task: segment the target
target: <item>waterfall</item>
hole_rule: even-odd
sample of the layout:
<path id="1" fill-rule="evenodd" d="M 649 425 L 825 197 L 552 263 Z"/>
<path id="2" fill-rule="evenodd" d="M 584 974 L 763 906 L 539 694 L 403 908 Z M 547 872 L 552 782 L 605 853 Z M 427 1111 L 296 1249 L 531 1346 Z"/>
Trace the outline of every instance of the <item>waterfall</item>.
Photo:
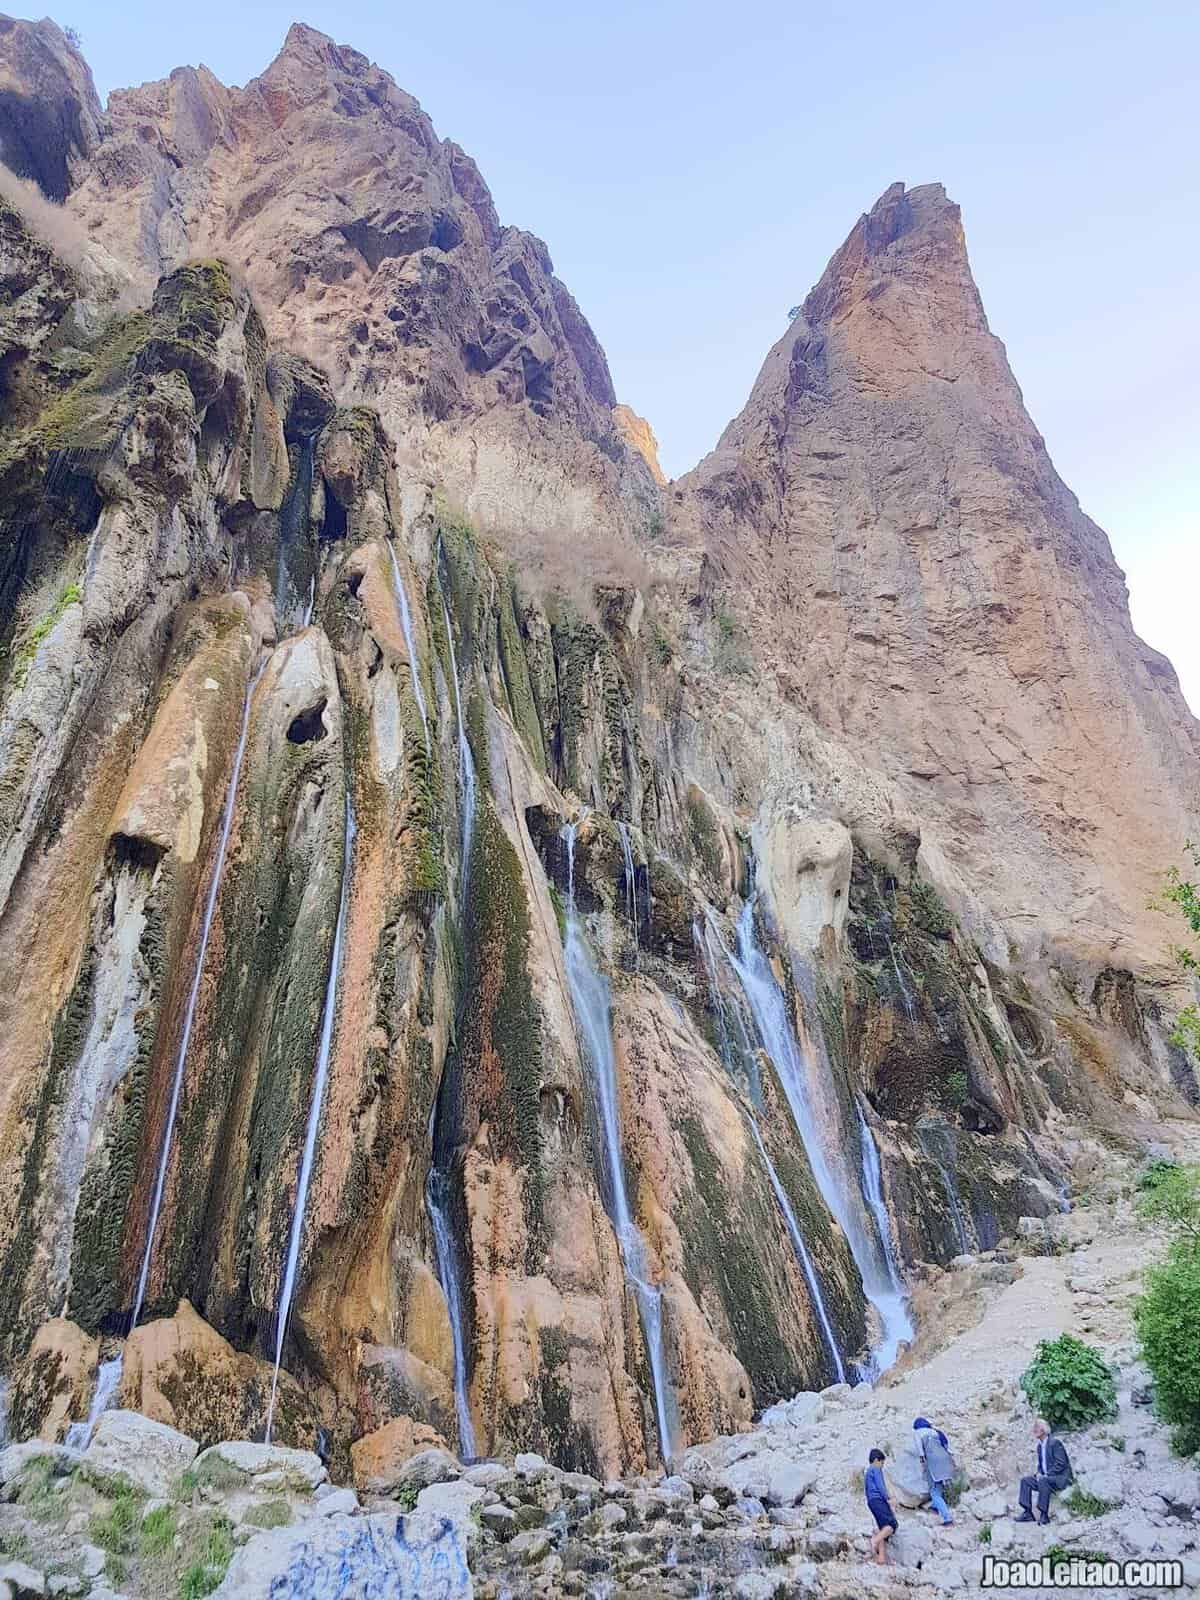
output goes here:
<path id="1" fill-rule="evenodd" d="M 899 1352 L 899 1343 L 912 1338 L 914 1330 L 904 1298 L 900 1274 L 891 1239 L 890 1223 L 882 1188 L 882 1173 L 877 1147 L 861 1107 L 856 1101 L 856 1112 L 859 1124 L 863 1187 L 864 1196 L 875 1223 L 887 1267 L 891 1298 L 883 1301 L 873 1300 L 879 1310 L 883 1329 L 883 1338 L 872 1354 L 873 1375 L 878 1375 L 893 1364 Z"/>
<path id="2" fill-rule="evenodd" d="M 478 1453 L 470 1409 L 466 1346 L 466 1332 L 463 1313 L 464 1294 L 449 1216 L 449 1185 L 447 1175 L 431 1165 L 426 1188 L 426 1201 L 433 1231 L 438 1276 L 447 1304 L 451 1324 L 453 1351 L 454 1391 L 459 1437 L 459 1454 L 465 1461 Z"/>
<path id="3" fill-rule="evenodd" d="M 244 698 L 239 735 L 227 789 L 220 825 L 216 855 L 204 908 L 197 954 L 185 1009 L 182 1030 L 175 1058 L 172 1085 L 147 1226 L 146 1239 L 129 1329 L 136 1328 L 144 1304 L 177 1114 L 210 936 L 230 838 L 241 771 L 247 747 L 252 699 L 266 665 L 265 658 L 249 681 Z"/>
<path id="4" fill-rule="evenodd" d="M 464 906 L 475 818 L 477 779 L 473 755 L 465 729 L 454 637 L 447 608 L 443 598 L 443 615 L 449 646 L 457 729 L 458 775 L 461 815 L 460 888 L 460 907 Z"/>
<path id="5" fill-rule="evenodd" d="M 333 1040 L 343 940 L 348 910 L 353 850 L 356 828 L 349 788 L 346 792 L 342 873 L 337 915 L 322 1017 L 322 1023 L 297 1190 L 278 1310 L 275 1358 L 265 1432 L 266 1443 L 270 1442 L 273 1414 L 286 1330 L 294 1292 L 307 1197 L 316 1150 L 318 1132 Z"/>
<path id="6" fill-rule="evenodd" d="M 750 1116 L 750 1127 L 782 1214 L 797 1257 L 808 1285 L 814 1309 L 833 1364 L 837 1382 L 846 1382 L 845 1368 L 823 1298 L 818 1277 L 792 1206 L 767 1150 L 756 1117 Z"/>
<path id="7" fill-rule="evenodd" d="M 739 1008 L 734 1005 L 733 1012 L 739 1037 L 740 1053 L 746 1064 L 750 1096 L 747 1119 L 782 1215 L 798 1261 L 807 1282 L 813 1306 L 831 1358 L 837 1382 L 845 1381 L 845 1367 L 829 1317 L 818 1277 L 792 1205 L 763 1140 L 757 1114 L 762 1104 L 762 1090 L 756 1053 L 751 1043 Z M 728 1071 L 735 1073 L 729 1011 L 716 978 L 716 951 L 721 949 L 713 924 L 710 910 L 703 940 L 710 981 L 710 993 L 720 1022 L 723 1044 L 722 1056 Z M 698 945 L 702 942 L 699 927 L 693 923 L 693 936 Z"/>
<path id="8" fill-rule="evenodd" d="M 86 1449 L 97 1424 L 115 1396 L 122 1375 L 123 1355 L 119 1353 L 101 1364 L 98 1370 L 96 1384 L 86 1421 L 71 1424 L 64 1437 L 64 1443 L 70 1448 L 78 1450 Z"/>
<path id="9" fill-rule="evenodd" d="M 939 1140 L 938 1136 L 944 1132 L 953 1154 L 953 1138 L 945 1128 L 926 1125 L 917 1128 L 918 1139 L 925 1152 L 934 1163 L 944 1190 L 960 1254 L 970 1253 L 972 1249 L 970 1233 L 964 1216 L 954 1175 L 938 1147 Z"/>
<path id="10" fill-rule="evenodd" d="M 568 902 L 564 951 L 566 975 L 586 1060 L 592 1071 L 610 1195 L 610 1212 L 626 1275 L 638 1304 L 650 1363 L 661 1454 L 668 1463 L 675 1447 L 671 1415 L 674 1405 L 668 1376 L 663 1338 L 662 1289 L 650 1281 L 646 1245 L 632 1215 L 625 1179 L 621 1146 L 615 1063 L 611 1030 L 611 998 L 609 984 L 592 961 L 575 902 L 574 865 L 577 823 L 562 829 L 568 852 Z"/>
<path id="11" fill-rule="evenodd" d="M 7 1377 L 0 1379 L 0 1450 L 4 1449 L 9 1443 L 11 1392 L 11 1380 Z"/>
<path id="12" fill-rule="evenodd" d="M 640 946 L 638 914 L 636 871 L 634 861 L 629 826 L 625 821 L 618 821 L 618 830 L 621 842 L 624 866 L 626 910 L 633 930 L 635 963 L 637 963 Z"/>
<path id="13" fill-rule="evenodd" d="M 868 1192 L 873 1179 L 866 1169 L 873 1158 L 877 1190 L 878 1155 L 868 1134 L 861 1155 L 863 1194 L 844 1166 L 837 1170 L 830 1164 L 812 1104 L 808 1076 L 825 1064 L 808 1060 L 800 1049 L 783 993 L 765 956 L 755 942 L 754 913 L 758 894 L 750 895 L 737 922 L 737 952 L 725 951 L 741 984 L 762 1045 L 775 1066 L 820 1193 L 847 1240 L 868 1298 L 880 1316 L 882 1337 L 871 1364 L 880 1372 L 894 1362 L 901 1341 L 912 1338 L 913 1329 L 891 1247 L 881 1192 L 877 1212 Z M 865 1197 L 880 1233 L 875 1238 L 866 1226 L 860 1201 Z"/>
<path id="14" fill-rule="evenodd" d="M 414 695 L 422 723 L 426 751 L 431 747 L 427 712 L 419 669 L 411 610 L 393 544 L 389 538 L 385 542 L 391 563 L 394 589 L 410 664 Z"/>
<path id="15" fill-rule="evenodd" d="M 899 962 L 894 944 L 889 940 L 889 951 L 898 986 L 902 997 L 906 1014 L 910 1024 L 915 1018 L 915 1009 L 911 989 L 905 979 Z"/>

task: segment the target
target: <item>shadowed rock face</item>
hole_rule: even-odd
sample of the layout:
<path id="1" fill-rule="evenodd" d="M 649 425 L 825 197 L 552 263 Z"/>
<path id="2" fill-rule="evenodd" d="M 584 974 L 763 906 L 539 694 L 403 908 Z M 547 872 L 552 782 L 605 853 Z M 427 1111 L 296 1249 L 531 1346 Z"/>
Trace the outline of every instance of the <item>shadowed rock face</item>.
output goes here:
<path id="1" fill-rule="evenodd" d="M 1191 1067 L 1167 1042 L 1172 1001 L 1143 901 L 1188 830 L 1196 736 L 1168 667 L 1134 639 L 1108 546 L 1055 475 L 979 306 L 954 209 L 939 189 L 891 190 L 849 236 L 714 453 L 680 484 L 661 486 L 649 426 L 617 406 L 602 353 L 537 239 L 500 225 L 477 169 L 390 79 L 355 52 L 296 26 L 274 64 L 245 89 L 225 89 L 202 67 L 117 96 L 68 163 L 69 209 L 118 267 L 82 277 L 0 206 L 0 281 L 9 284 L 0 405 L 0 967 L 22 977 L 0 991 L 0 1353 L 17 1372 L 22 1426 L 59 1435 L 128 1322 L 145 1264 L 145 1325 L 127 1342 L 122 1399 L 203 1438 L 261 1427 L 315 1082 L 322 1082 L 275 1426 L 280 1441 L 309 1445 L 324 1427 L 344 1471 L 391 1472 L 422 1440 L 456 1443 L 464 1397 L 481 1450 L 535 1449 L 585 1473 L 640 1469 L 659 1452 L 644 1308 L 615 1228 L 593 1052 L 583 1039 L 562 945 L 571 894 L 605 1003 L 625 1191 L 662 1317 L 663 1356 L 682 1442 L 736 1430 L 764 1405 L 826 1382 L 879 1336 L 849 1239 L 886 1207 L 891 1257 L 942 1262 L 1056 1206 L 1065 1158 L 1081 1130 L 1195 1096 Z M 777 1010 L 769 1040 L 731 957 L 742 939 Z M 0 29 L 8 82 L 30 87 L 33 25 Z M 426 1199 L 433 1170 L 461 1281 L 453 1302 Z M 65 40 L 47 114 L 79 95 Z M 838 1170 L 849 1231 L 833 1220 L 825 1172 Z M 818 1108 L 807 1145 L 798 1132 L 797 1093 Z"/>
<path id="2" fill-rule="evenodd" d="M 0 15 L 0 162 L 18 176 L 35 181 L 50 200 L 62 202 L 78 180 L 101 137 L 103 116 L 88 67 L 69 37 L 50 19 L 28 23 Z"/>

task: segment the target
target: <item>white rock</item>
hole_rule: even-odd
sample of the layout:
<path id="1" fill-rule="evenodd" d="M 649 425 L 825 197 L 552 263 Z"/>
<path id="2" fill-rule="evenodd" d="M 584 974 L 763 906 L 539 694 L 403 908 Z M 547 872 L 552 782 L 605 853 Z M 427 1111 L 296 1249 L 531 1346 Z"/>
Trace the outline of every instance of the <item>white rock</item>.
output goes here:
<path id="1" fill-rule="evenodd" d="M 49 1458 L 60 1466 L 62 1470 L 68 1470 L 82 1459 L 81 1453 L 65 1447 L 34 1440 L 11 1445 L 0 1451 L 0 1489 L 5 1488 L 22 1476 L 33 1462 L 40 1459 Z"/>
<path id="2" fill-rule="evenodd" d="M 457 1480 L 462 1474 L 462 1464 L 448 1451 L 435 1447 L 417 1453 L 402 1463 L 397 1476 L 397 1486 L 425 1488 L 433 1484 Z"/>
<path id="3" fill-rule="evenodd" d="M 527 1478 L 536 1478 L 548 1473 L 553 1473 L 554 1470 L 542 1455 L 531 1452 L 518 1454 L 515 1458 L 514 1468 L 518 1475 Z"/>
<path id="4" fill-rule="evenodd" d="M 89 1578 L 96 1578 L 104 1571 L 106 1564 L 106 1553 L 98 1547 L 90 1543 L 84 1543 L 79 1548 L 76 1554 L 76 1561 L 84 1575 Z"/>
<path id="5" fill-rule="evenodd" d="M 213 1600 L 268 1600 L 281 1593 L 295 1595 L 336 1594 L 346 1600 L 359 1600 L 367 1594 L 386 1595 L 389 1600 L 472 1600 L 474 1592 L 464 1543 L 453 1522 L 419 1510 L 408 1517 L 388 1512 L 370 1516 L 311 1518 L 294 1526 L 261 1532 L 237 1552 Z M 348 1569 L 354 1575 L 348 1587 L 342 1574 Z"/>
<path id="6" fill-rule="evenodd" d="M 359 1504 L 356 1493 L 351 1488 L 341 1488 L 321 1497 L 315 1501 L 313 1508 L 314 1514 L 322 1517 L 343 1514 L 350 1514 L 358 1510 Z"/>
<path id="7" fill-rule="evenodd" d="M 464 1481 L 486 1489 L 497 1489 L 510 1482 L 513 1476 L 513 1470 L 498 1462 L 481 1462 L 467 1468 L 463 1475 Z"/>
<path id="8" fill-rule="evenodd" d="M 463 1548 L 468 1550 L 478 1541 L 479 1528 L 471 1513 L 486 1499 L 487 1491 L 477 1486 L 459 1480 L 431 1485 L 422 1490 L 417 1499 L 416 1508 L 418 1513 L 437 1519 L 444 1519 L 452 1525 Z"/>
<path id="9" fill-rule="evenodd" d="M 809 1424 L 819 1419 L 821 1408 L 821 1395 L 811 1392 L 801 1392 L 789 1400 L 776 1403 L 763 1412 L 761 1422 L 762 1427 L 799 1426 Z"/>
<path id="10" fill-rule="evenodd" d="M 289 1479 L 302 1480 L 311 1491 L 328 1478 L 326 1470 L 316 1453 L 281 1446 L 243 1441 L 223 1441 L 202 1452 L 197 1461 L 197 1469 L 209 1458 L 216 1457 L 261 1482 L 265 1474 L 281 1473 L 283 1477 L 267 1479 L 267 1486 L 280 1486 Z"/>
<path id="11" fill-rule="evenodd" d="M 102 1415 L 84 1456 L 88 1466 L 107 1473 L 123 1475 L 154 1496 L 167 1496 L 180 1475 L 196 1459 L 198 1442 L 175 1429 L 133 1411 L 109 1410 Z"/>
<path id="12" fill-rule="evenodd" d="M 47 1590 L 45 1575 L 24 1563 L 17 1561 L 11 1561 L 0 1567 L 0 1582 L 6 1583 L 19 1600 L 26 1600 L 26 1597 L 38 1597 L 46 1595 Z"/>

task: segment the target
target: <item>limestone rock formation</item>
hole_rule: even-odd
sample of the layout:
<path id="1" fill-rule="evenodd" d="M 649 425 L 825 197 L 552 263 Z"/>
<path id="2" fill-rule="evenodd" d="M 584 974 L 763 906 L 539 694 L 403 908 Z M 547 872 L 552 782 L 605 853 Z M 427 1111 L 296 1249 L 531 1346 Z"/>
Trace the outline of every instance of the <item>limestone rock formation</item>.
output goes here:
<path id="1" fill-rule="evenodd" d="M 245 89 L 225 89 L 202 67 L 112 97 L 64 155 L 66 208 L 114 268 L 80 271 L 7 204 L 0 207 L 0 282 L 11 284 L 0 386 L 0 968 L 21 978 L 0 988 L 0 1362 L 20 1375 L 22 1433 L 55 1435 L 82 1416 L 95 1359 L 124 1353 L 118 1401 L 207 1445 L 233 1432 L 323 1450 L 364 1484 L 404 1478 L 409 1452 L 540 1456 L 589 1479 L 641 1468 L 747 1424 L 761 1409 L 891 1361 L 914 1334 L 909 1291 L 917 1266 L 975 1252 L 1060 1204 L 1079 1119 L 1134 1137 L 1126 1096 L 1180 1113 L 1199 1098 L 1191 1065 L 1169 1039 L 1174 992 L 1144 902 L 1188 831 L 1197 737 L 1168 667 L 1135 640 L 1108 547 L 1055 475 L 979 307 L 955 211 L 939 189 L 891 190 L 850 235 L 712 456 L 676 485 L 661 484 L 647 428 L 616 405 L 603 354 L 538 239 L 500 224 L 475 164 L 366 58 L 298 25 L 274 63 Z M 88 84 L 50 24 L 0 28 L 7 91 L 63 121 Z M 60 83 L 29 42 L 51 38 Z"/>

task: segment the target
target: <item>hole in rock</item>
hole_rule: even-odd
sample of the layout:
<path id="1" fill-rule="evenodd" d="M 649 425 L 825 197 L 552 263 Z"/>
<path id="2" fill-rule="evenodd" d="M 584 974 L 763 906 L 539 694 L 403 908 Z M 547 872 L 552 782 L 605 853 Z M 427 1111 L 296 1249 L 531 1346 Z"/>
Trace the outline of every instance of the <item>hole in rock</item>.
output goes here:
<path id="1" fill-rule="evenodd" d="M 324 738 L 327 732 L 323 716 L 327 701 L 323 696 L 316 705 L 299 713 L 292 721 L 287 730 L 287 739 L 294 744 L 301 744 L 318 741 Z"/>
<path id="2" fill-rule="evenodd" d="M 127 865 L 153 874 L 165 853 L 165 848 L 156 842 L 139 836 L 133 836 L 117 831 L 110 839 L 110 848 L 114 866 Z"/>
<path id="3" fill-rule="evenodd" d="M 347 512 L 332 491 L 327 491 L 325 499 L 325 515 L 322 531 L 323 539 L 333 541 L 343 538 L 347 531 Z"/>

